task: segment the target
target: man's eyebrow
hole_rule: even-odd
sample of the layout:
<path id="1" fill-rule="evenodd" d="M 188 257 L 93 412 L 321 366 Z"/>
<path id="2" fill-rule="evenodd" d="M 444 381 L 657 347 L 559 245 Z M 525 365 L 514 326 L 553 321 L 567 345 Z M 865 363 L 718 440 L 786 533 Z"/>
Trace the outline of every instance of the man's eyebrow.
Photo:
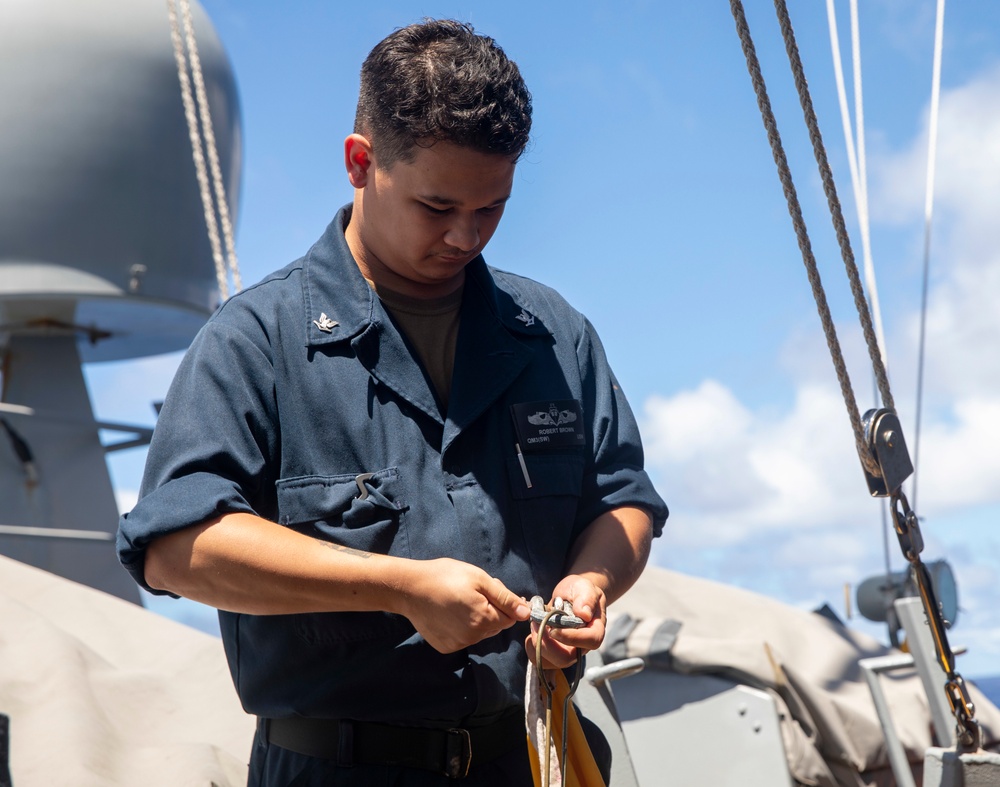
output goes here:
<path id="1" fill-rule="evenodd" d="M 450 207 L 460 205 L 459 201 L 451 198 L 430 194 L 418 195 L 419 200 L 436 205 Z M 497 206 L 504 203 L 510 199 L 511 194 L 509 193 L 504 196 L 490 203 L 488 207 Z"/>

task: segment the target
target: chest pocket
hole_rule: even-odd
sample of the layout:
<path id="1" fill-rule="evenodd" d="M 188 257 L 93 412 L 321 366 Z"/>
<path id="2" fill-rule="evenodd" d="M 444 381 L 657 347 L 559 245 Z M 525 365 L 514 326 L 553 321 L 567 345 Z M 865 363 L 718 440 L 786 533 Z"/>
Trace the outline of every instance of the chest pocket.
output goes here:
<path id="1" fill-rule="evenodd" d="M 508 476 L 512 498 L 514 499 L 539 592 L 546 594 L 562 576 L 569 550 L 575 537 L 575 522 L 583 485 L 584 458 L 580 455 L 560 453 L 530 453 L 524 455 L 525 469 L 532 485 L 529 489 L 519 461 L 516 457 L 508 460 Z"/>
<path id="2" fill-rule="evenodd" d="M 309 525 L 332 542 L 361 551 L 405 557 L 409 557 L 409 550 L 402 525 L 404 512 L 409 508 L 401 496 L 403 484 L 396 468 L 389 468 L 372 474 L 366 478 L 349 474 L 329 476 L 306 476 L 280 480 L 276 484 L 279 523 L 301 529 Z"/>

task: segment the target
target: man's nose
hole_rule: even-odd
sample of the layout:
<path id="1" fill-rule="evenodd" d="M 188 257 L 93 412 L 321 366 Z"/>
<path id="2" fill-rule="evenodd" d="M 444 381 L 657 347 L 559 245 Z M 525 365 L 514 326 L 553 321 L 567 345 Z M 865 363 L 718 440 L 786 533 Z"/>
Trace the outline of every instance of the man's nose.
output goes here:
<path id="1" fill-rule="evenodd" d="M 444 238 L 445 242 L 451 247 L 466 252 L 474 250 L 478 246 L 480 239 L 478 221 L 478 217 L 474 212 L 466 215 L 457 215 L 451 224 Z"/>

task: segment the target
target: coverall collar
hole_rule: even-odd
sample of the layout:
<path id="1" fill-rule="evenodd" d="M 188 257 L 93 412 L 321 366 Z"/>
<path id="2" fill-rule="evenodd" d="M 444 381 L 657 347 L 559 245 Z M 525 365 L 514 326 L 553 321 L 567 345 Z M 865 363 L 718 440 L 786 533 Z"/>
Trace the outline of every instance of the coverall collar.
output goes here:
<path id="1" fill-rule="evenodd" d="M 381 382 L 445 427 L 442 450 L 466 427 L 500 396 L 528 363 L 533 352 L 523 339 L 550 336 L 550 331 L 535 314 L 532 306 L 513 293 L 498 288 L 481 255 L 467 265 L 454 375 L 446 422 L 428 382 L 402 336 L 358 268 L 343 234 L 350 217 L 351 206 L 344 206 L 303 260 L 303 278 L 307 347 L 314 348 L 349 341 L 362 364 Z"/>

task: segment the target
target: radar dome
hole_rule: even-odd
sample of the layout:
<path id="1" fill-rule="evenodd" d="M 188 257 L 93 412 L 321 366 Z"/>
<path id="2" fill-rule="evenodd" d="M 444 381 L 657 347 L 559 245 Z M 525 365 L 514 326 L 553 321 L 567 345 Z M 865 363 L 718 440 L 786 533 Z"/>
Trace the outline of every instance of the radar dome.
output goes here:
<path id="1" fill-rule="evenodd" d="M 44 2 L 0 0 L 0 229 L 0 348 L 14 333 L 76 332 L 83 361 L 124 359 L 185 348 L 219 301 L 219 292 L 183 109 L 166 5 L 160 0 L 48 0 Z M 236 85 L 228 59 L 204 10 L 193 2 L 193 18 L 225 185 L 234 222 L 239 188 L 241 133 Z"/>

